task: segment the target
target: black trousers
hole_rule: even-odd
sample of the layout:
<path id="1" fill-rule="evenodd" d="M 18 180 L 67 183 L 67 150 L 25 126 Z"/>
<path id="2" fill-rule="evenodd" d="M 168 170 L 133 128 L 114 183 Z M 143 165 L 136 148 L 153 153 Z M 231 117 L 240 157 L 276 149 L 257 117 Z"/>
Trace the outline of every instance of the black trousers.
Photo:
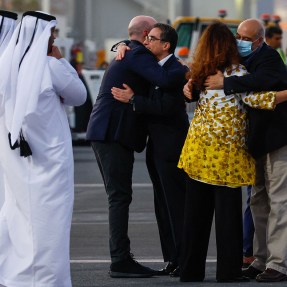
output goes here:
<path id="1" fill-rule="evenodd" d="M 217 245 L 217 266 L 216 279 L 230 279 L 236 277 L 241 276 L 242 258 L 243 254 L 242 250 L 243 246 L 242 241 L 242 199 L 241 188 L 232 188 L 221 186 L 209 185 L 189 178 L 187 188 L 185 206 L 184 223 L 183 240 L 180 267 L 180 279 L 183 281 L 202 281 L 205 276 L 205 266 L 210 234 L 213 218 L 215 212 L 216 243 Z"/>
<path id="2" fill-rule="evenodd" d="M 179 264 L 179 260 L 183 227 L 184 205 L 186 186 L 186 175 L 183 170 L 177 168 L 177 160 L 173 160 L 160 157 L 155 153 L 154 148 L 150 141 L 149 141 L 146 152 L 146 161 L 149 174 L 153 184 L 154 192 L 154 199 L 155 213 L 159 231 L 162 252 L 165 263 L 169 261 Z"/>
<path id="3" fill-rule="evenodd" d="M 112 142 L 104 142 L 96 141 L 91 143 L 104 181 L 106 192 L 108 196 L 109 210 L 109 232 L 110 236 L 109 241 L 110 253 L 112 262 L 117 262 L 126 258 L 130 252 L 130 242 L 128 234 L 129 206 L 132 200 L 132 177 L 134 158 L 134 151 L 125 147 L 118 143 Z"/>

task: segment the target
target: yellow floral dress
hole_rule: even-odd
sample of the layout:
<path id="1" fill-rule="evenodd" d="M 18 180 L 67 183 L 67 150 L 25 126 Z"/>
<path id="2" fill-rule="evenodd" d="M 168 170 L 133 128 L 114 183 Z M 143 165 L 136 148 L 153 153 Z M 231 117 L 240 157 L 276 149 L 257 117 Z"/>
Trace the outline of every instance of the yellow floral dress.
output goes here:
<path id="1" fill-rule="evenodd" d="M 254 160 L 247 151 L 246 144 L 246 105 L 256 108 L 273 110 L 275 107 L 275 92 L 244 93 L 228 95 L 225 95 L 223 90 L 206 90 L 201 92 L 197 107 L 184 144 L 179 161 L 178 167 L 183 169 L 192 178 L 209 184 L 220 185 L 235 187 L 254 184 L 255 178 L 255 167 Z M 241 76 L 247 73 L 246 69 L 240 65 L 224 72 L 224 77 L 235 76 Z"/>

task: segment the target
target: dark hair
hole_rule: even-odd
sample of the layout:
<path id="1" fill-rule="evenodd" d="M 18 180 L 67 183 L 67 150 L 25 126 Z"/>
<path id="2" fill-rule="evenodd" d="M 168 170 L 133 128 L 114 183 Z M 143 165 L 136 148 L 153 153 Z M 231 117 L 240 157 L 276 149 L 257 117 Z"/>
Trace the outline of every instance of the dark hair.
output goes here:
<path id="1" fill-rule="evenodd" d="M 227 26 L 221 22 L 217 21 L 207 27 L 200 38 L 192 60 L 191 67 L 191 72 L 187 73 L 187 77 L 191 77 L 197 89 L 202 90 L 204 89 L 204 83 L 206 79 L 209 75 L 216 74 L 217 70 L 221 70 L 223 72 L 225 69 L 230 68 L 234 65 L 239 65 L 239 55 L 236 40 L 233 34 Z"/>
<path id="2" fill-rule="evenodd" d="M 157 28 L 161 30 L 161 35 L 160 37 L 162 41 L 168 42 L 170 43 L 170 47 L 168 51 L 170 53 L 174 53 L 177 44 L 178 38 L 178 36 L 176 31 L 174 28 L 167 24 L 161 23 L 156 23 L 153 27 L 153 28 Z"/>
<path id="3" fill-rule="evenodd" d="M 283 32 L 281 28 L 277 26 L 269 26 L 271 27 L 267 27 L 265 30 L 265 37 L 268 38 L 272 38 L 274 34 L 277 34 L 282 35 Z"/>

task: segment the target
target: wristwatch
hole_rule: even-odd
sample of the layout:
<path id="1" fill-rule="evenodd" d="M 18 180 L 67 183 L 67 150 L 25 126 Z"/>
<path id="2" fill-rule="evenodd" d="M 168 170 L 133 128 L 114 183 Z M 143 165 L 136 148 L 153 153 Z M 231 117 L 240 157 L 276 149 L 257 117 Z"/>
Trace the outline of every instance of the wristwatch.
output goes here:
<path id="1" fill-rule="evenodd" d="M 128 103 L 132 105 L 134 104 L 134 95 L 129 99 Z"/>

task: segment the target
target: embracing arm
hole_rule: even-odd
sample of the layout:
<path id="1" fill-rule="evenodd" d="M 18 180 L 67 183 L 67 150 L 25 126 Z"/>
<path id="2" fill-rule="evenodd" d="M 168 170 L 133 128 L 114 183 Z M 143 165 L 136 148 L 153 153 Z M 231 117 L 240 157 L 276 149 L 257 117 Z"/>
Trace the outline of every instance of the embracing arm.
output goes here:
<path id="1" fill-rule="evenodd" d="M 282 90 L 284 91 L 280 91 L 276 92 L 276 99 L 275 101 L 276 105 L 281 103 L 287 101 L 287 90 Z"/>
<path id="2" fill-rule="evenodd" d="M 183 95 L 176 90 L 167 92 L 159 89 L 155 89 L 154 91 L 151 91 L 151 96 L 147 97 L 139 95 L 135 95 L 132 89 L 127 85 L 123 84 L 124 89 L 113 87 L 111 91 L 115 99 L 124 103 L 129 103 L 133 105 L 133 109 L 135 112 L 142 113 L 157 115 L 167 115 L 171 114 L 174 108 L 178 101 L 178 97 L 183 97 Z"/>
<path id="3" fill-rule="evenodd" d="M 126 51 L 130 50 L 130 47 L 128 45 L 130 44 L 130 40 L 125 40 L 120 42 L 119 42 L 113 45 L 111 49 L 112 52 L 116 52 L 116 56 L 115 59 L 118 60 L 122 60 L 124 58 Z"/>
<path id="4" fill-rule="evenodd" d="M 184 85 L 186 81 L 185 79 L 185 75 L 188 70 L 187 66 L 182 65 L 179 63 L 173 67 L 166 70 L 158 64 L 156 58 L 148 51 L 144 51 L 148 49 L 143 47 L 140 51 L 135 52 L 132 59 L 130 59 L 130 64 L 129 66 L 130 70 L 142 77 L 148 81 L 155 86 L 158 86 L 162 88 L 174 88 L 175 85 Z"/>
<path id="5" fill-rule="evenodd" d="M 118 50 L 118 47 L 122 44 L 128 46 L 130 44 L 130 40 L 123 40 L 113 45 L 110 51 L 115 52 L 119 51 Z"/>
<path id="6" fill-rule="evenodd" d="M 181 94 L 177 94 L 176 91 L 171 92 L 171 91 L 167 92 L 159 89 L 155 93 L 152 98 L 150 97 L 138 96 L 136 95 L 134 99 L 134 109 L 136 112 L 155 115 L 162 116 L 164 116 L 172 114 L 178 102 L 177 97 L 183 97 L 183 95 Z"/>
<path id="7" fill-rule="evenodd" d="M 262 91 L 260 92 L 254 92 L 240 94 L 244 103 L 253 108 L 270 110 L 274 110 L 277 104 L 287 101 L 287 90 L 284 90 L 280 91 L 276 91 L 278 92 L 272 91 L 266 92 Z"/>
<path id="8" fill-rule="evenodd" d="M 267 56 L 262 57 L 262 58 L 258 64 L 255 71 L 250 73 L 243 76 L 233 76 L 224 78 L 224 92 L 227 94 L 246 92 L 254 91 L 258 91 L 274 89 L 279 82 L 282 81 L 282 73 L 285 73 L 287 76 L 286 69 L 282 64 L 282 61 L 279 54 L 275 51 L 270 51 Z"/>

